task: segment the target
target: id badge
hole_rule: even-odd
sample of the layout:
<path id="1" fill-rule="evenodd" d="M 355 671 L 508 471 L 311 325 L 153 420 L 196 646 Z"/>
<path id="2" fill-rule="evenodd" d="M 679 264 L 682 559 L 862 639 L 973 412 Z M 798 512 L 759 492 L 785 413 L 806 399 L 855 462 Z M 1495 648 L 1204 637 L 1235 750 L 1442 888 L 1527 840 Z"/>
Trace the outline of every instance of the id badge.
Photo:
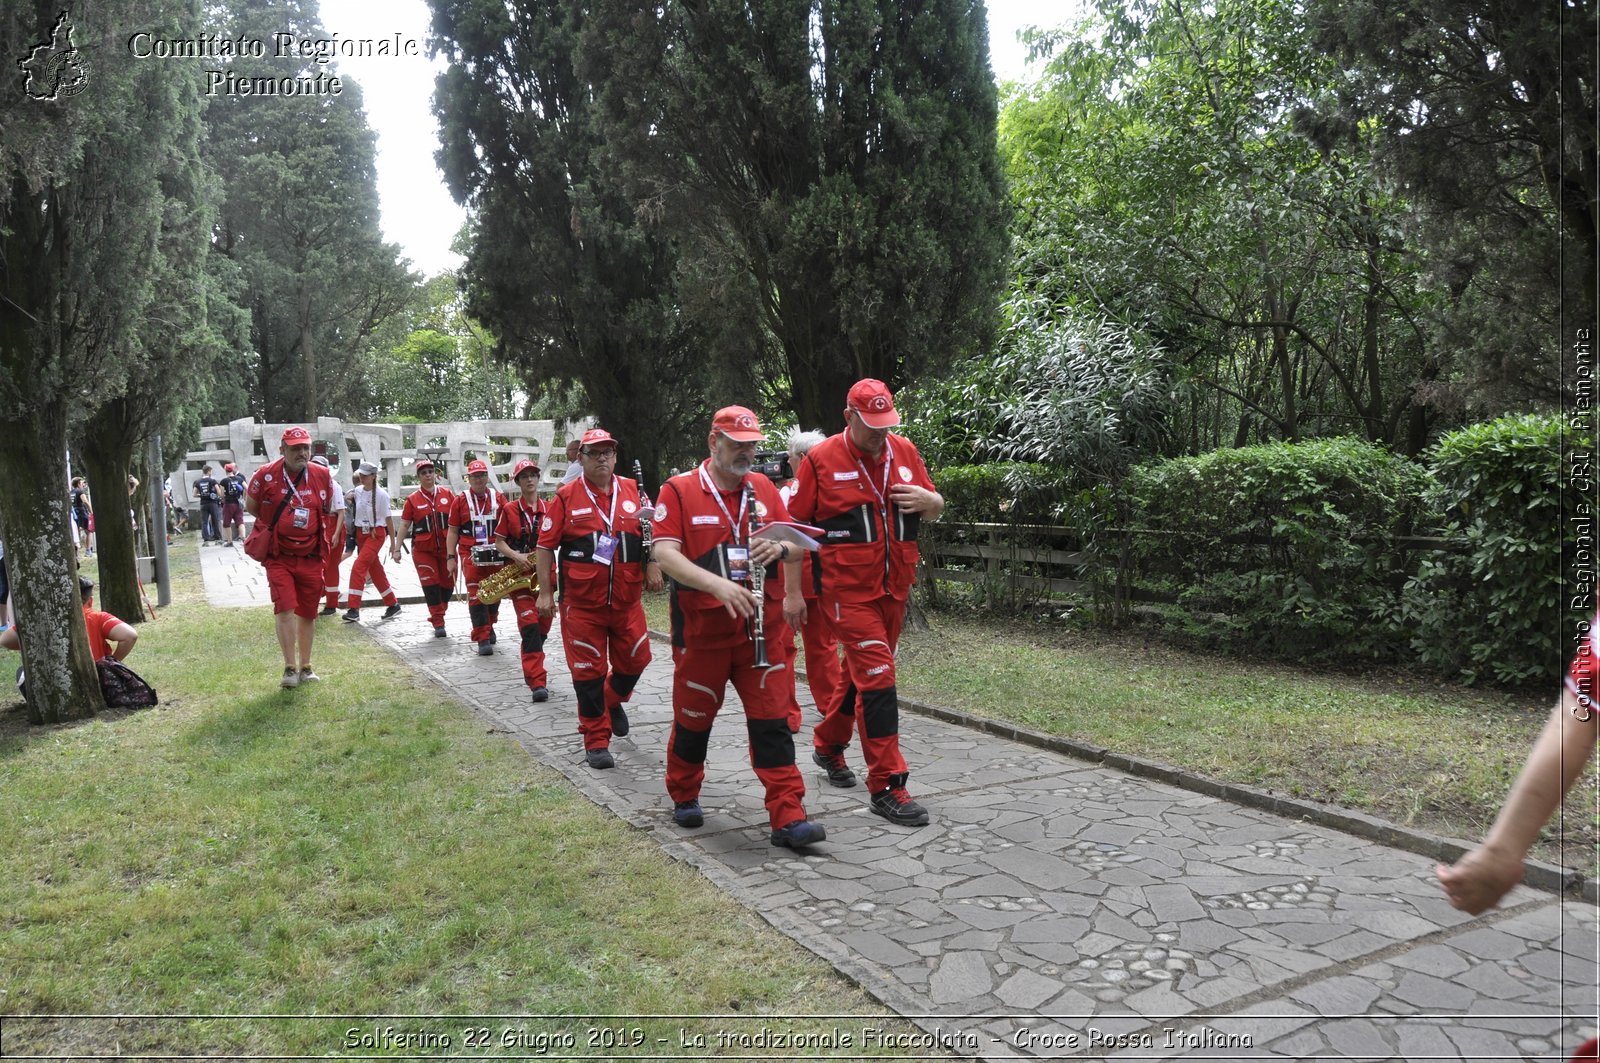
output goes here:
<path id="1" fill-rule="evenodd" d="M 612 562 L 617 549 L 618 541 L 616 537 L 602 533 L 596 535 L 596 541 L 592 559 L 597 563 L 609 566 Z"/>
<path id="2" fill-rule="evenodd" d="M 297 529 L 306 529 L 309 525 L 309 518 L 310 510 L 306 507 L 294 507 L 291 512 L 291 516 L 293 527 Z"/>
<path id="3" fill-rule="evenodd" d="M 746 583 L 750 581 L 750 558 L 748 546 L 738 546 L 728 545 L 726 549 L 730 579 L 737 582 Z"/>
<path id="4" fill-rule="evenodd" d="M 486 545 L 489 543 L 488 524 L 486 521 L 478 520 L 473 522 L 475 542 L 480 545 Z"/>

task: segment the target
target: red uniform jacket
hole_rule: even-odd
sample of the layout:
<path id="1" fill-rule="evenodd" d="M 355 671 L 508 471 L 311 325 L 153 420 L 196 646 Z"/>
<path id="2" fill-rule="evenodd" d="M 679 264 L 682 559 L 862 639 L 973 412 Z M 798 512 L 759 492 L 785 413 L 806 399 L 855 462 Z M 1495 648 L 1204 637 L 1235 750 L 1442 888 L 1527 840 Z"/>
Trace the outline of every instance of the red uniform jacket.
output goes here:
<path id="1" fill-rule="evenodd" d="M 512 549 L 531 555 L 537 544 L 541 523 L 545 513 L 545 507 L 541 499 L 531 510 L 520 497 L 504 504 L 494 534 L 504 537 Z"/>
<path id="2" fill-rule="evenodd" d="M 704 462 L 701 467 L 669 479 L 661 488 L 654 514 L 654 542 L 677 541 L 684 556 L 698 566 L 731 579 L 727 550 L 728 546 L 748 546 L 751 515 L 761 522 L 791 519 L 775 486 L 764 476 L 747 473 L 744 482 L 755 487 L 754 513 L 741 513 L 742 489 L 729 493 L 715 487 Z M 731 618 L 720 601 L 710 594 L 673 585 L 672 595 L 673 644 L 709 648 L 731 645 L 748 638 L 744 621 Z M 766 572 L 764 625 L 769 638 L 784 623 L 781 610 L 783 583 L 776 562 Z M 730 519 L 739 527 L 730 529 Z"/>
<path id="3" fill-rule="evenodd" d="M 492 545 L 501 508 L 504 504 L 504 499 L 496 490 L 489 489 L 479 495 L 469 490 L 454 497 L 449 514 L 449 525 L 459 530 L 458 553 L 467 553 L 475 546 Z"/>
<path id="4" fill-rule="evenodd" d="M 447 541 L 447 528 L 455 496 L 446 488 L 436 487 L 431 497 L 420 486 L 408 496 L 401 514 L 401 519 L 412 524 L 412 535 L 417 548 L 436 553 L 444 552 Z"/>
<path id="5" fill-rule="evenodd" d="M 558 568 L 557 580 L 564 603 L 586 608 L 631 606 L 641 601 L 644 581 L 640 519 L 640 496 L 635 480 L 613 475 L 611 490 L 602 494 L 583 475 L 559 488 L 545 510 L 537 545 L 554 553 Z M 601 534 L 618 539 L 609 565 L 594 559 Z"/>
<path id="6" fill-rule="evenodd" d="M 916 541 L 921 516 L 901 512 L 889 500 L 889 489 L 900 483 L 936 490 L 919 453 L 909 440 L 890 433 L 878 458 L 868 458 L 849 441 L 847 433 L 840 433 L 813 447 L 801 462 L 788 506 L 795 519 L 823 527 L 822 547 L 816 563 L 818 588 L 823 599 L 848 603 L 871 601 L 886 596 L 904 600 L 913 582 L 920 554 Z"/>
<path id="7" fill-rule="evenodd" d="M 273 527 L 274 541 L 268 556 L 298 557 L 320 556 L 323 548 L 324 519 L 332 503 L 332 479 L 328 469 L 315 463 L 308 463 L 291 484 L 280 458 L 259 468 L 252 477 L 245 492 L 258 503 L 255 517 Z"/>

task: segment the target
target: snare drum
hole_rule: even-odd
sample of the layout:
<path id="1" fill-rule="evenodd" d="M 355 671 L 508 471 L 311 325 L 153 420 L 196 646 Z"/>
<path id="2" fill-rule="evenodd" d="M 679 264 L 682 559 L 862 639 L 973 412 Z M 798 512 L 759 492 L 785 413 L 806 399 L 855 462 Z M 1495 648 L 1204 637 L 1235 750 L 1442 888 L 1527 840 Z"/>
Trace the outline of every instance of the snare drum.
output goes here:
<path id="1" fill-rule="evenodd" d="M 499 567 L 507 563 L 507 559 L 492 545 L 477 545 L 472 547 L 469 555 L 472 563 L 479 568 L 488 568 Z"/>

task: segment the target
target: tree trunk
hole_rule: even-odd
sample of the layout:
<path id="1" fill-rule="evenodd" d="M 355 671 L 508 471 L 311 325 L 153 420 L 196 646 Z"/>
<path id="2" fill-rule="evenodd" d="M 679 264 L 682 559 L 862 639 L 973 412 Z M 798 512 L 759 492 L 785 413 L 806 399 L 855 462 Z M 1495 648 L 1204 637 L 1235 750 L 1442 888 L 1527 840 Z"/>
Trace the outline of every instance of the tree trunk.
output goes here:
<path id="1" fill-rule="evenodd" d="M 65 406 L 58 400 L 38 409 L 26 430 L 0 434 L 0 510 L 6 515 L 6 560 L 27 682 L 28 719 L 35 723 L 54 723 L 89 716 L 105 707 L 89 645 L 77 585 L 77 567 L 70 537 Z"/>
<path id="2" fill-rule="evenodd" d="M 79 453 L 95 504 L 96 545 L 100 578 L 96 593 L 98 607 L 132 623 L 143 618 L 137 584 L 134 539 L 127 492 L 128 452 L 103 434 L 85 438 Z"/>
<path id="3" fill-rule="evenodd" d="M 314 425 L 319 414 L 314 342 L 311 315 L 311 294 L 308 282 L 303 281 L 299 294 L 299 344 L 302 361 L 304 392 L 304 404 L 303 417 L 310 423 Z"/>

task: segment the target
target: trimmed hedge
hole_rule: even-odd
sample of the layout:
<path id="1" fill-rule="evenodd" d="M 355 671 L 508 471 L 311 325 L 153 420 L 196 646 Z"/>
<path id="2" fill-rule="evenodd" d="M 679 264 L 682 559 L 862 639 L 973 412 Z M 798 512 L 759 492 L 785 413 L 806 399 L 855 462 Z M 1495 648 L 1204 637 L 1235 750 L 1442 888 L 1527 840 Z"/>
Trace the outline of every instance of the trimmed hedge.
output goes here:
<path id="1" fill-rule="evenodd" d="M 1070 490 L 1067 475 L 1041 464 L 1015 461 L 944 467 L 931 475 L 946 503 L 943 520 L 980 523 L 1047 524 L 1060 522 L 1064 511 L 1064 501 Z"/>
<path id="2" fill-rule="evenodd" d="M 1576 526 L 1563 509 L 1563 420 L 1558 415 L 1522 415 L 1474 425 L 1445 436 L 1432 448 L 1430 465 L 1437 483 L 1431 499 L 1446 522 L 1442 533 L 1465 544 L 1467 552 L 1424 559 L 1403 600 L 1414 653 L 1427 664 L 1471 682 L 1484 677 L 1506 684 L 1550 680 L 1560 673 L 1572 648 L 1562 640 L 1562 557 L 1576 554 Z M 1588 438 L 1567 439 L 1575 449 L 1593 446 Z"/>
<path id="3" fill-rule="evenodd" d="M 1419 465 L 1359 439 L 1337 438 L 1215 451 L 1136 467 L 1127 481 L 1133 524 L 1154 533 L 1134 535 L 1131 554 L 1135 579 L 1172 586 L 1199 635 L 1255 651 L 1312 658 L 1392 656 L 1401 636 L 1399 598 L 1412 562 L 1393 537 L 1410 533 L 1424 513 L 1428 473 Z"/>

